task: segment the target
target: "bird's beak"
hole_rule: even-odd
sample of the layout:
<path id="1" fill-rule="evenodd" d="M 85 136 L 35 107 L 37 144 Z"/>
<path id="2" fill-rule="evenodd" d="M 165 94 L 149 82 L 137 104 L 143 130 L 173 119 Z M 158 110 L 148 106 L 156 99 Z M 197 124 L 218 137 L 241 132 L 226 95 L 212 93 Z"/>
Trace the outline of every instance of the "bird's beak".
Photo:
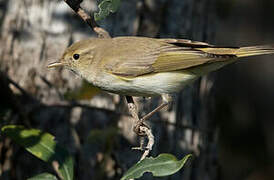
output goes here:
<path id="1" fill-rule="evenodd" d="M 53 68 L 63 66 L 65 65 L 61 62 L 52 62 L 54 63 L 50 63 L 47 67 L 48 68 Z"/>

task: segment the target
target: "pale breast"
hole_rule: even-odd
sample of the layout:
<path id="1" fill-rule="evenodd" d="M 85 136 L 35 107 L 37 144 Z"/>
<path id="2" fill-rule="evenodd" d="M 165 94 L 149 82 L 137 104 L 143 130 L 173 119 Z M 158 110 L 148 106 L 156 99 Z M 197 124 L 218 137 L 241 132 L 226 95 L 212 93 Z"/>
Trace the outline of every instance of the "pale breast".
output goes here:
<path id="1" fill-rule="evenodd" d="M 172 94 L 177 92 L 181 90 L 183 86 L 188 84 L 195 80 L 198 76 L 192 74 L 185 71 L 176 71 L 172 72 L 165 72 L 146 75 L 141 76 L 132 78 L 122 78 L 118 76 L 107 73 L 97 77 L 93 84 L 98 87 L 104 90 L 118 94 L 136 96 L 145 96 L 143 97 L 151 96 L 155 96 L 163 94 Z"/>

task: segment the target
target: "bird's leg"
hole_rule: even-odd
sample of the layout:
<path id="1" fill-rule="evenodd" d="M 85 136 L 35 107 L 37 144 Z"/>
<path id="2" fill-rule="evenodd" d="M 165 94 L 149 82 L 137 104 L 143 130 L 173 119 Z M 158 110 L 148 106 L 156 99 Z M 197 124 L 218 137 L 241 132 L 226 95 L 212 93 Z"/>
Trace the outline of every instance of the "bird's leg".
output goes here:
<path id="1" fill-rule="evenodd" d="M 142 135 L 145 133 L 140 130 L 141 128 L 139 127 L 144 126 L 145 126 L 149 128 L 144 122 L 144 121 L 148 119 L 157 112 L 164 108 L 165 107 L 172 101 L 172 97 L 171 96 L 167 94 L 164 94 L 160 97 L 162 97 L 162 103 L 156 108 L 149 113 L 147 114 L 139 120 L 137 122 L 135 126 L 134 127 L 134 132 L 140 135 L 140 134 Z"/>
<path id="2" fill-rule="evenodd" d="M 141 125 L 142 126 L 146 126 L 144 127 L 150 128 L 143 122 L 159 111 L 165 107 L 172 101 L 172 97 L 171 96 L 167 94 L 164 94 L 160 97 L 162 97 L 162 103 L 156 108 L 149 113 L 145 115 L 145 116 L 140 119 L 139 118 L 137 109 L 135 104 L 134 103 L 132 96 L 126 96 L 126 98 L 128 105 L 129 110 L 131 114 L 134 118 L 135 120 L 134 132 L 140 136 L 144 136 L 146 134 L 140 130 Z"/>
<path id="3" fill-rule="evenodd" d="M 143 122 L 148 119 L 157 112 L 159 111 L 168 105 L 172 102 L 172 98 L 171 96 L 167 94 L 163 94 L 161 97 L 162 99 L 162 103 L 160 105 L 150 112 L 143 117 L 142 117 L 140 121 Z"/>
<path id="4" fill-rule="evenodd" d="M 142 116 L 141 121 L 146 121 L 144 120 L 148 119 L 157 112 L 159 111 L 168 105 L 172 100 L 171 96 L 170 96 L 166 94 L 162 95 L 162 103 L 160 105 L 150 112 L 143 117 Z"/>
<path id="5" fill-rule="evenodd" d="M 165 107 L 172 101 L 172 97 L 171 96 L 167 94 L 163 94 L 161 97 L 162 99 L 162 103 L 157 107 L 149 113 L 147 114 L 138 121 L 134 128 L 134 131 L 138 134 L 142 133 L 141 132 L 141 127 L 144 126 L 149 127 L 143 122 L 148 119 L 157 112 L 164 108 Z"/>
<path id="6" fill-rule="evenodd" d="M 145 124 L 144 121 L 149 118 L 154 114 L 162 109 L 168 105 L 172 100 L 171 96 L 165 94 L 163 95 L 162 96 L 162 102 L 159 106 L 149 113 L 143 117 L 144 118 L 139 119 L 137 108 L 133 100 L 132 96 L 126 96 L 126 99 L 127 101 L 130 114 L 132 115 L 135 121 L 134 131 L 137 135 L 141 136 L 141 140 L 140 147 L 134 149 L 145 150 L 145 154 L 149 154 L 148 153 L 151 149 L 154 143 L 154 137 L 148 125 Z M 143 143 L 144 139 L 144 135 L 148 137 L 148 144 L 145 149 L 142 147 L 144 147 Z"/>
<path id="7" fill-rule="evenodd" d="M 145 126 L 149 128 L 148 125 L 147 125 L 143 122 L 148 119 L 154 114 L 162 109 L 169 104 L 168 103 L 168 102 L 163 101 L 158 107 L 153 110 L 137 121 L 136 125 L 134 127 L 134 132 L 138 134 L 139 135 L 143 135 L 143 134 L 140 130 L 140 128 L 141 126 Z"/>

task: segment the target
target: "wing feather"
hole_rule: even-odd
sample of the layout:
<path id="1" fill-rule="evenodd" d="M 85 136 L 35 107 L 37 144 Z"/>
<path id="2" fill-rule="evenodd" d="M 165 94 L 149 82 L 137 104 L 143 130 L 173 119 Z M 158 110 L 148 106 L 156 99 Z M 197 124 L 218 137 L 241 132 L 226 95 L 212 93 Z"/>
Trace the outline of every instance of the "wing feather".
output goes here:
<path id="1" fill-rule="evenodd" d="M 122 76 L 133 77 L 151 73 L 181 70 L 198 66 L 203 64 L 230 59 L 235 56 L 235 53 L 238 48 L 230 48 L 216 47 L 207 43 L 201 42 L 182 39 L 160 39 L 136 37 L 120 37 L 118 38 L 113 38 L 113 43 L 110 49 L 106 50 L 105 58 L 107 62 L 105 66 L 108 71 L 114 74 Z M 133 43 L 136 46 L 132 46 Z"/>

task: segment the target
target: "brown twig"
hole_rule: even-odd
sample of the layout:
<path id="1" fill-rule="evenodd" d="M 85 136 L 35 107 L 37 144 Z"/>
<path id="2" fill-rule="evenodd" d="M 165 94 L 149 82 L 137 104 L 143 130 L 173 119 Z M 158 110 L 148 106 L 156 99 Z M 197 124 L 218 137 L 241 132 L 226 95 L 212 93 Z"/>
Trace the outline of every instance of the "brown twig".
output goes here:
<path id="1" fill-rule="evenodd" d="M 81 4 L 83 0 L 64 0 L 70 7 L 70 8 L 74 10 L 76 14 L 92 28 L 94 32 L 96 32 L 100 38 L 111 38 L 111 37 L 108 32 L 104 29 L 98 26 L 95 21 L 93 15 L 92 17 L 85 12 L 83 8 L 81 8 L 80 4 Z"/>
<path id="2" fill-rule="evenodd" d="M 145 132 L 145 133 L 148 138 L 148 142 L 146 148 L 145 146 L 145 150 L 140 160 L 140 161 L 144 159 L 148 156 L 150 151 L 151 151 L 154 144 L 154 137 L 152 133 L 151 129 L 148 128 L 144 126 L 140 127 L 141 131 Z"/>
<path id="3" fill-rule="evenodd" d="M 63 175 L 60 173 L 59 168 L 60 166 L 58 162 L 57 161 L 53 161 L 52 164 L 52 166 L 59 178 L 62 180 L 64 179 Z"/>
<path id="4" fill-rule="evenodd" d="M 136 106 L 133 100 L 132 96 L 126 96 L 126 99 L 128 106 L 130 114 L 133 116 L 135 127 L 134 130 L 135 131 L 137 135 L 141 136 L 140 143 L 140 147 L 134 147 L 133 149 L 144 151 L 144 152 L 140 160 L 140 161 L 142 160 L 149 155 L 149 153 L 152 149 L 153 144 L 154 146 L 154 137 L 151 130 L 148 126 L 143 123 L 141 119 L 139 119 L 138 115 L 138 111 Z M 146 137 L 148 138 L 148 142 L 146 147 L 144 149 L 144 137 Z M 137 129 L 135 129 L 136 128 L 137 126 Z"/>

